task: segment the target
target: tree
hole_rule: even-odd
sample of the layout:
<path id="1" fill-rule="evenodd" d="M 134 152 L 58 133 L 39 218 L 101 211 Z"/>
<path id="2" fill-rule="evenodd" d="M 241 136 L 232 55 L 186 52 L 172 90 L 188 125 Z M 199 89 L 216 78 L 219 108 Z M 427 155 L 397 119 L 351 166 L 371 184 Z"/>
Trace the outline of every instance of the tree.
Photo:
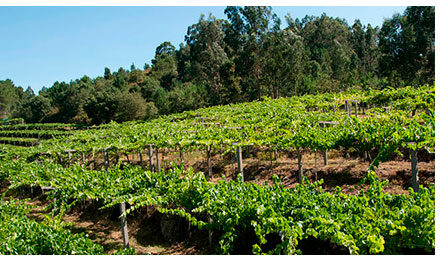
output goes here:
<path id="1" fill-rule="evenodd" d="M 226 36 L 225 40 L 230 46 L 233 51 L 233 62 L 234 60 L 237 76 L 241 80 L 240 84 L 242 87 L 243 92 L 247 94 L 247 99 L 250 100 L 260 99 L 267 90 L 262 86 L 263 57 L 266 56 L 262 53 L 264 41 L 267 33 L 270 29 L 271 23 L 277 23 L 277 19 L 276 15 L 272 13 L 272 7 L 265 7 L 247 6 L 245 7 L 227 7 L 225 11 L 230 23 L 226 28 Z"/>
<path id="2" fill-rule="evenodd" d="M 351 32 L 349 27 L 344 20 L 328 17 L 325 13 L 318 17 L 306 17 L 302 22 L 302 26 L 301 35 L 304 39 L 305 45 L 310 53 L 310 61 L 316 61 L 320 66 L 320 71 L 319 76 L 322 83 L 320 91 L 333 91 L 346 88 L 352 80 L 352 58 L 356 55 L 350 43 Z M 324 89 L 326 85 L 331 89 Z"/>
<path id="3" fill-rule="evenodd" d="M 176 86 L 174 86 L 172 91 L 168 93 L 167 101 L 169 110 L 175 112 L 179 113 L 184 111 L 193 110 L 201 107 L 205 105 L 204 104 L 202 97 L 204 94 L 204 89 L 202 86 L 198 85 L 188 82 L 186 83 L 176 82 Z"/>
<path id="4" fill-rule="evenodd" d="M 104 71 L 104 78 L 108 80 L 109 80 L 113 77 L 112 76 L 110 69 L 106 67 Z"/>
<path id="5" fill-rule="evenodd" d="M 104 123 L 109 123 L 114 117 L 115 112 L 118 106 L 118 102 L 117 97 L 120 92 L 116 89 L 112 88 L 108 88 L 103 91 L 96 92 L 92 92 L 91 95 L 84 105 L 84 109 L 87 114 L 88 118 L 90 119 L 92 124 L 98 125 Z"/>
<path id="6" fill-rule="evenodd" d="M 158 110 L 159 114 L 163 115 L 171 112 L 168 98 L 169 94 L 168 93 L 164 88 L 160 87 L 156 89 L 156 90 L 153 94 L 153 99 L 156 106 Z"/>
<path id="7" fill-rule="evenodd" d="M 44 92 L 40 92 L 40 95 L 48 97 L 55 113 L 51 114 L 51 116 L 46 118 L 47 122 L 79 123 L 85 123 L 86 117 L 85 119 L 86 114 L 83 109 L 84 102 L 86 101 L 89 96 L 92 89 L 92 83 L 89 77 L 85 76 L 79 80 L 73 81 L 69 83 L 61 82 L 55 82 L 53 86 Z"/>
<path id="8" fill-rule="evenodd" d="M 147 120 L 155 118 L 158 116 L 158 112 L 159 112 L 157 108 L 154 103 L 155 102 L 147 102 L 146 105 L 146 114 L 145 119 Z"/>
<path id="9" fill-rule="evenodd" d="M 177 70 L 177 63 L 176 58 L 175 47 L 169 42 L 164 42 L 157 47 L 155 57 L 152 61 L 153 67 L 152 65 L 152 70 L 151 75 L 162 83 L 160 85 L 169 91 L 171 90 L 171 85 L 174 79 L 176 79 L 178 75 Z"/>
<path id="10" fill-rule="evenodd" d="M 264 42 L 263 47 L 265 55 L 263 61 L 263 83 L 266 87 L 265 95 L 269 95 L 273 98 L 277 98 L 283 96 L 297 95 L 307 93 L 307 91 L 302 92 L 299 88 L 300 80 L 304 70 L 303 66 L 304 62 L 303 60 L 305 56 L 303 38 L 293 29 L 288 26 L 286 29 L 282 30 L 278 27 L 274 27 L 268 34 Z"/>
<path id="11" fill-rule="evenodd" d="M 10 116 L 13 104 L 16 103 L 18 98 L 15 89 L 15 87 L 12 81 L 8 79 L 4 80 L 6 81 L 0 81 L 0 114 L 1 118 L 7 118 Z"/>
<path id="12" fill-rule="evenodd" d="M 28 123 L 39 123 L 44 122 L 46 118 L 50 116 L 52 112 L 53 113 L 51 104 L 50 103 L 50 99 L 42 95 L 33 96 L 28 99 L 22 104 L 21 108 L 17 114 L 17 116 L 22 118 Z"/>
<path id="13" fill-rule="evenodd" d="M 146 102 L 139 93 L 121 92 L 116 98 L 117 106 L 114 117 L 114 120 L 118 122 L 130 121 L 143 119 L 146 117 L 147 107 Z"/>
<path id="14" fill-rule="evenodd" d="M 160 82 L 160 81 L 150 76 L 147 76 L 141 84 L 140 87 L 140 92 L 143 98 L 147 101 L 153 101 L 153 95 L 156 91 L 157 89 L 161 87 Z"/>
<path id="15" fill-rule="evenodd" d="M 220 70 L 223 65 L 229 62 L 228 56 L 225 51 L 226 44 L 224 41 L 224 33 L 222 29 L 223 24 L 223 20 L 218 20 L 210 14 L 206 21 L 203 15 L 202 15 L 198 23 L 193 25 L 188 28 L 188 32 L 185 38 L 189 51 L 190 66 L 186 71 L 190 76 L 184 78 L 192 80 L 196 84 L 203 85 L 208 93 L 209 104 L 213 105 L 222 104 L 223 81 L 221 75 Z"/>
<path id="16" fill-rule="evenodd" d="M 398 79 L 403 79 L 406 84 L 424 84 L 428 82 L 432 83 L 434 81 L 435 53 L 435 12 L 434 7 L 426 6 L 408 7 L 405 11 L 403 15 L 397 14 L 390 19 L 385 20 L 379 34 L 379 45 L 382 55 L 380 59 L 380 71 L 382 75 L 388 77 L 391 82 L 396 84 Z"/>

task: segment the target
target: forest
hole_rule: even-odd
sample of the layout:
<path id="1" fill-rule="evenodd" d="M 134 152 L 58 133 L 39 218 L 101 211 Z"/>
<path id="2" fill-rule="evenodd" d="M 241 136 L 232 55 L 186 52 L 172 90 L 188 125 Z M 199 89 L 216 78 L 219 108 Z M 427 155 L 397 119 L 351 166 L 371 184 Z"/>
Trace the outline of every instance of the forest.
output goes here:
<path id="1" fill-rule="evenodd" d="M 397 88 L 410 85 L 415 87 L 435 83 L 435 7 L 424 6 L 408 7 L 403 14 L 395 14 L 390 18 L 385 19 L 381 27 L 366 26 L 358 19 L 351 26 L 344 19 L 329 17 L 324 13 L 320 17 L 306 16 L 301 19 L 294 19 L 289 15 L 282 19 L 273 12 L 271 7 L 244 7 L 228 6 L 224 11 L 228 20 L 202 15 L 197 23 L 189 26 L 183 42 L 177 47 L 166 41 L 156 47 L 154 59 L 139 69 L 133 64 L 130 69 L 121 68 L 116 72 L 104 67 L 104 74 L 95 78 L 85 76 L 68 82 L 56 82 L 50 87 L 45 87 L 36 95 L 29 86 L 25 91 L 21 86 L 15 86 L 12 79 L 0 80 L 0 115 L 1 119 L 21 118 L 28 123 L 53 123 L 98 124 L 150 119 L 163 115 L 212 106 L 261 100 L 265 97 L 275 98 L 346 91 L 351 88 L 366 89 L 384 89 L 390 86 Z"/>

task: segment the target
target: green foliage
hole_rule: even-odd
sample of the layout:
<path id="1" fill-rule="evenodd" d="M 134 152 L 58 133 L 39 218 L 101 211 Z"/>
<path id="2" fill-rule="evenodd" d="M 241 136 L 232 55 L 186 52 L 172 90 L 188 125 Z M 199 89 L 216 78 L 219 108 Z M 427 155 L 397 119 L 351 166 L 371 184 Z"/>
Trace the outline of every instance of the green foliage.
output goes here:
<path id="1" fill-rule="evenodd" d="M 26 100 L 28 98 L 33 98 L 34 94 L 31 89 L 25 91 L 20 87 L 15 87 L 12 81 L 8 79 L 4 80 L 0 80 L 0 119 L 3 119 L 16 116 L 14 117 L 20 116 L 20 112 L 22 105 Z"/>
<path id="2" fill-rule="evenodd" d="M 110 89 L 105 91 L 95 93 L 89 97 L 88 101 L 84 104 L 84 109 L 93 124 L 98 124 L 107 123 L 111 121 L 114 117 L 115 112 L 118 104 L 117 97 L 116 93 L 119 93 L 114 89 Z"/>
<path id="3" fill-rule="evenodd" d="M 393 195 L 383 192 L 383 188 L 387 183 L 378 180 L 374 172 L 369 172 L 362 182 L 370 185 L 366 191 L 362 190 L 358 196 L 342 194 L 340 187 L 333 193 L 323 192 L 319 186 L 323 181 L 311 183 L 304 179 L 304 184 L 291 189 L 284 188 L 276 174 L 272 179 L 272 184 L 259 185 L 237 181 L 220 181 L 216 184 L 208 183 L 202 173 L 194 173 L 192 169 L 184 170 L 176 165 L 169 171 L 160 173 L 145 171 L 139 167 L 125 166 L 122 170 L 119 164 L 106 171 L 89 171 L 85 167 L 77 165 L 67 168 L 63 168 L 52 163 L 27 163 L 11 161 L 0 164 L 1 172 L 7 172 L 11 185 L 10 190 L 22 185 L 50 185 L 56 189 L 49 193 L 49 199 L 57 199 L 51 206 L 60 214 L 83 199 L 101 201 L 105 207 L 111 207 L 125 201 L 130 205 L 125 214 L 130 214 L 140 207 L 155 206 L 163 213 L 179 216 L 188 220 L 194 226 L 220 233 L 218 248 L 220 254 L 232 254 L 239 240 L 250 231 L 255 234 L 257 240 L 252 242 L 253 254 L 300 254 L 299 242 L 310 237 L 323 241 L 329 241 L 338 247 L 345 248 L 352 254 L 400 254 L 406 249 L 418 248 L 430 252 L 434 250 L 435 233 L 434 224 L 434 204 L 435 196 L 434 187 L 426 188 L 420 187 L 418 194 L 412 191 L 407 195 Z M 277 234 L 280 242 L 270 249 L 264 249 L 269 234 Z"/>
<path id="4" fill-rule="evenodd" d="M 0 200 L 0 255 L 73 255 L 96 254 L 104 254 L 102 246 L 93 243 L 86 235 L 80 234 L 74 234 L 67 230 L 63 229 L 63 223 L 52 220 L 48 217 L 40 223 L 30 219 L 25 215 L 31 210 L 24 202 L 16 200 L 5 201 L 2 197 Z"/>
<path id="5" fill-rule="evenodd" d="M 382 54 L 379 67 L 382 74 L 388 77 L 392 85 L 396 85 L 397 81 L 402 80 L 407 84 L 416 84 L 420 85 L 433 83 L 434 77 L 435 35 L 435 8 L 432 6 L 411 6 L 406 9 L 403 15 L 397 13 L 390 19 L 385 20 L 379 34 L 379 47 Z"/>
<path id="6" fill-rule="evenodd" d="M 235 149 L 233 143 L 238 142 L 243 146 L 265 146 L 280 149 L 302 149 L 319 150 L 340 149 L 362 151 L 375 151 L 379 153 L 373 160 L 372 167 L 377 167 L 378 163 L 386 161 L 391 153 L 399 152 L 408 146 L 407 142 L 415 142 L 415 149 L 433 149 L 435 141 L 434 87 L 426 86 L 417 89 L 410 87 L 397 89 L 360 91 L 354 90 L 338 94 L 309 95 L 300 97 L 269 99 L 263 101 L 201 109 L 158 118 L 145 122 L 103 125 L 100 129 L 73 132 L 69 135 L 63 135 L 58 132 L 48 132 L 57 138 L 41 142 L 40 146 L 28 150 L 27 154 L 32 156 L 50 151 L 56 160 L 65 155 L 64 150 L 71 149 L 86 153 L 96 153 L 109 146 L 121 152 L 129 152 L 141 149 L 146 149 L 148 144 L 153 144 L 156 148 L 179 147 L 183 149 L 205 149 L 206 145 L 231 151 Z M 366 116 L 355 118 L 352 111 L 351 118 L 341 109 L 346 99 L 362 100 L 378 107 L 366 111 Z M 178 99 L 177 94 L 174 104 L 166 104 L 171 107 L 179 105 L 181 110 L 190 109 L 183 100 Z M 318 122 L 321 121 L 337 121 L 335 126 L 323 128 Z M 391 113 L 385 113 L 384 109 L 379 107 L 392 101 Z M 23 130 L 32 125 L 23 125 Z M 196 91 L 187 92 L 196 95 Z M 206 118 L 203 124 L 201 118 Z M 196 87 L 189 85 L 189 89 Z"/>
<path id="7" fill-rule="evenodd" d="M 26 122 L 33 123 L 39 123 L 43 121 L 48 117 L 50 116 L 52 111 L 52 107 L 50 101 L 50 99 L 41 95 L 39 95 L 31 98 L 30 99 L 23 102 L 19 115 L 23 117 L 24 118 Z"/>
<path id="8" fill-rule="evenodd" d="M 132 121 L 136 120 L 145 119 L 147 110 L 147 105 L 146 101 L 142 98 L 141 94 L 136 92 L 132 93 L 125 92 L 120 94 L 117 98 L 117 108 L 113 119 L 118 122 L 128 121 Z"/>

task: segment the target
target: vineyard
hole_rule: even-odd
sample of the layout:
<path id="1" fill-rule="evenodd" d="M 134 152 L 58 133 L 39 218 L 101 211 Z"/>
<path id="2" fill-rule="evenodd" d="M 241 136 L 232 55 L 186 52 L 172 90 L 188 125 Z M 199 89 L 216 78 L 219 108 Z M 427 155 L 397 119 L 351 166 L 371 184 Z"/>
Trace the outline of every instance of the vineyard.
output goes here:
<path id="1" fill-rule="evenodd" d="M 134 230 L 146 230 L 139 218 L 160 218 L 156 236 L 172 241 L 185 240 L 188 247 L 203 248 L 189 253 L 226 254 L 430 254 L 435 253 L 434 166 L 435 138 L 435 86 L 359 91 L 275 99 L 207 108 L 170 115 L 143 122 L 112 123 L 95 127 L 57 124 L 11 125 L 0 126 L 0 187 L 4 197 L 0 201 L 0 254 L 127 254 L 152 253 L 140 249 L 140 231 L 133 235 Z M 65 220 L 67 216 L 93 210 L 104 217 L 116 211 L 120 244 L 110 248 L 100 245 L 97 235 L 90 239 L 86 229 L 76 233 Z M 337 185 L 329 187 L 324 177 L 331 165 L 344 164 L 349 160 L 365 167 L 357 180 L 342 190 L 345 173 L 336 171 Z M 397 192 L 387 192 L 390 180 L 377 174 L 386 163 L 395 162 L 409 167 L 401 169 L 407 184 Z M 43 213 L 34 215 L 30 204 L 38 202 L 44 203 Z M 31 239 L 39 236 L 52 237 L 55 242 Z M 288 172 L 282 176 L 276 169 L 282 168 Z"/>

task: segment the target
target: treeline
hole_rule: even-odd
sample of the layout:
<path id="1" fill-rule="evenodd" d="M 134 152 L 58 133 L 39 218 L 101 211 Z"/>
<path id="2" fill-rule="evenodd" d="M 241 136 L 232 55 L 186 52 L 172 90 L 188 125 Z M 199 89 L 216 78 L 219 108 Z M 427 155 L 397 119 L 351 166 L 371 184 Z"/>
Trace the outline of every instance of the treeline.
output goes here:
<path id="1" fill-rule="evenodd" d="M 69 82 L 55 82 L 51 88 L 43 88 L 36 96 L 29 87 L 25 92 L 21 87 L 16 87 L 11 80 L 0 81 L 0 113 L 2 117 L 22 117 L 27 122 L 58 122 L 95 124 L 152 118 L 161 115 L 208 106 L 257 100 L 264 96 L 277 97 L 341 91 L 353 86 L 379 88 L 391 86 L 434 84 L 435 36 L 435 7 L 409 7 L 402 13 L 385 20 L 381 28 L 363 24 L 357 19 L 352 26 L 343 20 L 323 14 L 319 17 L 307 16 L 300 20 L 285 16 L 285 26 L 270 7 L 226 7 L 227 20 L 201 16 L 199 22 L 188 27 L 184 42 L 177 48 L 167 41 L 157 46 L 154 59 L 142 69 L 132 65 L 130 70 L 122 69 L 112 72 L 106 67 L 103 75 L 92 79 L 88 76 Z"/>

